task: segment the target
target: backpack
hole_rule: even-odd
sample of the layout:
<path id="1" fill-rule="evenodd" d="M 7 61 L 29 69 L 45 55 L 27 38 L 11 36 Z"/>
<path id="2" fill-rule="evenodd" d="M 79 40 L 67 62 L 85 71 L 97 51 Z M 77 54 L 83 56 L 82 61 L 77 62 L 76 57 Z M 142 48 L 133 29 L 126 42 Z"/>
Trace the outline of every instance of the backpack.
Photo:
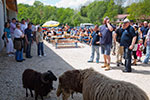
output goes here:
<path id="1" fill-rule="evenodd" d="M 4 41 L 5 35 L 5 34 L 3 34 L 2 38 Z"/>

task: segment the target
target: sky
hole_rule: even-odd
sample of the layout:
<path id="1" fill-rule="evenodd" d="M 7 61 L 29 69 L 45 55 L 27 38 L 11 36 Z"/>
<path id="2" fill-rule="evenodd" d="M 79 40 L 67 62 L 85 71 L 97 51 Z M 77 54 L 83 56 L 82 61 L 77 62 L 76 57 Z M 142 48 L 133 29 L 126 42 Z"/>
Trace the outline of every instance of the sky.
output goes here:
<path id="1" fill-rule="evenodd" d="M 42 2 L 43 3 L 45 4 L 43 5 L 50 5 L 58 7 L 68 8 L 69 7 L 70 8 L 77 9 L 84 5 L 86 5 L 94 1 L 97 1 L 95 0 L 37 0 Z M 18 5 L 20 3 L 22 3 L 32 5 L 33 5 L 33 4 L 36 0 L 17 0 Z M 124 6 L 129 5 L 134 2 L 140 1 L 138 0 L 124 0 L 125 2 L 124 1 Z M 96 0 L 99 1 L 101 0 Z"/>
<path id="2" fill-rule="evenodd" d="M 58 7 L 62 7 L 67 8 L 69 7 L 70 8 L 76 9 L 82 6 L 83 5 L 88 4 L 94 1 L 95 0 L 39 0 L 37 1 L 41 1 L 41 2 L 45 4 L 43 5 L 50 5 Z M 22 3 L 32 5 L 33 5 L 33 4 L 36 0 L 17 0 L 18 5 L 20 3 Z"/>

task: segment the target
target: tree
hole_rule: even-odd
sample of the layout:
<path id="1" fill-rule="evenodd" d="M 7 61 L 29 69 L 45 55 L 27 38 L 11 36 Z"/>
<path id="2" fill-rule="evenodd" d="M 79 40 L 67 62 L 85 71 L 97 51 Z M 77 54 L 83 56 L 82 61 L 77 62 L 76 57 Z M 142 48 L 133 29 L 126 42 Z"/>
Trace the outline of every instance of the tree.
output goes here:
<path id="1" fill-rule="evenodd" d="M 150 11 L 149 13 L 150 7 L 150 0 L 144 0 L 140 2 L 136 3 L 134 3 L 130 6 L 126 7 L 125 8 L 121 6 L 122 4 L 125 0 L 104 0 L 98 1 L 100 0 L 95 0 L 95 1 L 89 4 L 90 5 L 82 6 L 80 10 L 80 11 L 68 8 L 59 8 L 52 6 L 48 5 L 44 5 L 43 3 L 39 1 L 35 1 L 33 5 L 31 6 L 27 4 L 19 4 L 18 7 L 18 19 L 20 20 L 24 18 L 25 19 L 29 18 L 34 24 L 42 24 L 46 22 L 47 21 L 54 20 L 59 22 L 62 24 L 68 23 L 67 24 L 75 26 L 80 24 L 81 23 L 85 23 L 90 22 L 88 23 L 98 24 L 98 25 L 102 23 L 104 17 L 107 16 L 112 20 L 114 21 L 117 14 L 128 13 L 130 14 L 130 19 L 134 19 L 135 20 L 140 18 L 141 16 L 145 18 L 145 19 L 149 17 L 147 16 L 150 16 Z"/>
<path id="2" fill-rule="evenodd" d="M 80 10 L 81 16 L 86 17 L 87 17 L 87 10 L 86 6 L 82 6 Z"/>
<path id="3" fill-rule="evenodd" d="M 150 12 L 150 7 L 149 9 L 150 5 L 150 0 L 144 0 L 137 3 L 134 3 L 131 5 L 130 6 L 127 10 L 130 15 L 129 18 L 133 20 L 144 19 L 142 20 L 147 20 L 149 18 L 150 14 L 149 10 Z"/>
<path id="4" fill-rule="evenodd" d="M 43 6 L 44 4 L 43 3 L 39 1 L 35 1 L 33 5 L 35 7 Z"/>
<path id="5" fill-rule="evenodd" d="M 107 6 L 107 10 L 104 16 L 104 17 L 108 16 L 111 20 L 114 20 L 116 15 L 118 14 L 118 7 L 114 2 L 114 0 L 110 0 L 110 1 Z"/>

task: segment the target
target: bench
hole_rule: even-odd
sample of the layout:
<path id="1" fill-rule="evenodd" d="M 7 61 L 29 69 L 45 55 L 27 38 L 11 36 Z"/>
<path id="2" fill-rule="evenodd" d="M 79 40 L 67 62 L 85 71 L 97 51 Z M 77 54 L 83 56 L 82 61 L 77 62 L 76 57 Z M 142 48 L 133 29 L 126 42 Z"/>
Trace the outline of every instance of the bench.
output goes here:
<path id="1" fill-rule="evenodd" d="M 53 41 L 53 45 L 54 43 L 56 50 L 58 47 L 58 45 L 62 45 L 63 43 L 63 45 L 70 44 L 75 44 L 75 47 L 78 48 L 78 41 L 77 40 L 69 39 L 56 39 Z"/>

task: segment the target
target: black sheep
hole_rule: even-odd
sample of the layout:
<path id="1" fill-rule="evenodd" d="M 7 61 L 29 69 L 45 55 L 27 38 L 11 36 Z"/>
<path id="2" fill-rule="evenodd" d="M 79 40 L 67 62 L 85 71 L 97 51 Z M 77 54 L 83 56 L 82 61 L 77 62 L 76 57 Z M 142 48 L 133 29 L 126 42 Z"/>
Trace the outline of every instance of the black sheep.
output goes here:
<path id="1" fill-rule="evenodd" d="M 42 100 L 43 100 L 43 96 L 47 96 L 48 93 L 52 91 L 50 90 L 53 90 L 53 81 L 56 81 L 57 79 L 55 75 L 49 70 L 47 72 L 43 73 L 38 72 L 31 69 L 27 69 L 23 72 L 22 76 L 23 86 L 26 90 L 26 97 L 28 97 L 28 89 L 30 90 L 31 96 L 32 98 L 33 96 L 32 90 L 36 91 L 35 92 L 35 100 L 37 100 L 38 95 L 40 95 Z"/>

